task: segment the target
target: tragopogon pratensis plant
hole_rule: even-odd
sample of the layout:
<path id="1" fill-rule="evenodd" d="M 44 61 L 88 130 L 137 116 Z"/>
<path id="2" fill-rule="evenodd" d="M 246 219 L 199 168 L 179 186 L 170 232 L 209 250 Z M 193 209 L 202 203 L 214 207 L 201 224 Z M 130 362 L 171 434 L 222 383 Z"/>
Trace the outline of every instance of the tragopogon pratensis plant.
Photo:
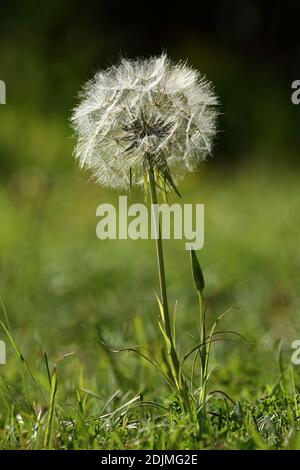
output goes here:
<path id="1" fill-rule="evenodd" d="M 186 173 L 196 170 L 211 152 L 216 129 L 217 106 L 218 102 L 211 85 L 200 73 L 182 62 L 174 63 L 164 55 L 143 60 L 121 60 L 119 64 L 96 74 L 85 86 L 81 95 L 81 101 L 74 111 L 72 118 L 72 124 L 78 138 L 75 156 L 81 167 L 90 169 L 95 179 L 101 186 L 126 190 L 133 185 L 141 186 L 150 193 L 152 205 L 157 203 L 157 190 L 165 192 L 174 190 L 179 195 L 176 184 Z M 161 297 L 159 303 L 161 316 L 160 325 L 167 346 L 170 375 L 168 379 L 180 393 L 181 398 L 187 404 L 189 392 L 183 376 L 174 341 L 169 312 L 160 222 L 158 220 L 156 244 Z M 205 340 L 205 330 L 200 334 Z M 203 375 L 205 366 L 203 361 Z"/>

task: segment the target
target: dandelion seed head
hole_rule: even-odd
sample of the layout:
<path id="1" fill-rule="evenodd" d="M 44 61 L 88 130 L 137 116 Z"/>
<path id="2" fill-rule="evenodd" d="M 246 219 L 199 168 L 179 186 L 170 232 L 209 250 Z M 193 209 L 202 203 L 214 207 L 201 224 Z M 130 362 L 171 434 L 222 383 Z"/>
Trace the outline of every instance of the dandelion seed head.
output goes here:
<path id="1" fill-rule="evenodd" d="M 122 59 L 119 64 L 99 72 L 84 86 L 79 104 L 74 110 L 71 121 L 78 140 L 75 150 L 75 156 L 81 167 L 90 169 L 97 182 L 104 187 L 127 189 L 131 185 L 143 185 L 144 173 L 149 165 L 163 175 L 167 168 L 175 183 L 188 172 L 192 172 L 211 154 L 213 141 L 216 131 L 217 106 L 218 102 L 211 85 L 200 73 L 183 63 L 174 63 L 164 54 L 158 57 L 154 57 L 144 60 L 130 60 Z"/>

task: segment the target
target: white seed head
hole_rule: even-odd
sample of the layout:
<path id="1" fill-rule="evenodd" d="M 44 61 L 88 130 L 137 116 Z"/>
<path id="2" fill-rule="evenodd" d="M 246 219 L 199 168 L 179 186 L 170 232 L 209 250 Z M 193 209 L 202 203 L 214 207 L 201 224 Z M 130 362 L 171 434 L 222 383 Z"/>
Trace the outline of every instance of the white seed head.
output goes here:
<path id="1" fill-rule="evenodd" d="M 97 73 L 84 87 L 79 105 L 75 108 L 71 121 L 78 138 L 75 155 L 82 167 L 91 169 L 94 177 L 103 187 L 126 189 L 131 185 L 143 185 L 145 169 L 150 166 L 163 176 L 166 170 L 175 182 L 187 172 L 194 171 L 203 160 L 211 153 L 213 140 L 216 132 L 217 100 L 210 83 L 197 71 L 189 67 L 184 63 L 174 63 L 164 54 L 158 57 L 154 57 L 144 60 L 128 60 L 122 59 L 118 65 Z"/>

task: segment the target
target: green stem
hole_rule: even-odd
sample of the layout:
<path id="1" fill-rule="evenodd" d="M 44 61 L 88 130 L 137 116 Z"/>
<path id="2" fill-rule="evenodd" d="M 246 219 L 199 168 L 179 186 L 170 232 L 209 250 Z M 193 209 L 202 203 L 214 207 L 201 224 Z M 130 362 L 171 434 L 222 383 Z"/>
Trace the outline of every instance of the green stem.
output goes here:
<path id="1" fill-rule="evenodd" d="M 202 292 L 198 292 L 199 301 L 200 319 L 200 343 L 202 344 L 201 349 L 200 355 L 201 363 L 201 387 L 200 402 L 203 414 L 205 415 L 206 411 L 206 406 L 207 384 L 207 363 L 208 357 L 207 358 L 206 336 L 206 327 L 205 308 L 203 296 Z"/>
<path id="2" fill-rule="evenodd" d="M 161 300 L 164 316 L 164 329 L 170 345 L 168 349 L 168 353 L 170 358 L 172 369 L 175 376 L 175 382 L 186 405 L 188 402 L 188 390 L 185 382 L 182 376 L 180 365 L 174 344 L 169 313 L 168 304 L 166 281 L 163 251 L 160 220 L 158 216 L 158 227 L 155 225 L 156 233 L 156 248 L 159 277 Z M 151 200 L 152 205 L 157 205 L 158 203 L 155 179 L 153 168 L 150 166 L 148 171 Z M 153 214 L 154 223 L 156 223 L 156 216 Z"/>
<path id="3" fill-rule="evenodd" d="M 156 248 L 159 278 L 161 298 L 162 303 L 165 317 L 165 326 L 166 332 L 169 338 L 173 337 L 172 336 L 171 326 L 170 322 L 168 304 L 166 281 L 164 262 L 163 250 L 161 232 L 161 226 L 159 218 L 158 221 L 158 227 L 155 227 L 156 231 Z M 156 205 L 158 204 L 156 188 L 155 179 L 152 168 L 149 172 L 149 183 L 150 187 L 151 201 L 152 205 Z M 154 217 L 153 215 L 154 223 L 156 223 L 155 215 Z"/>

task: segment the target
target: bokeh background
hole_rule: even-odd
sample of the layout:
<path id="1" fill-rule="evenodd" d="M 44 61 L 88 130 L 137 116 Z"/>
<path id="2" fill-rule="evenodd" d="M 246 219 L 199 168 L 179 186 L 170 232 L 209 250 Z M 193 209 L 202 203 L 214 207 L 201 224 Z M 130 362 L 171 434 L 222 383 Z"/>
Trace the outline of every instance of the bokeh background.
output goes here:
<path id="1" fill-rule="evenodd" d="M 119 387 L 124 393 L 142 390 L 149 393 L 159 386 L 153 373 L 144 369 L 136 358 L 110 355 L 97 344 L 99 339 L 116 348 L 137 344 L 148 344 L 154 351 L 158 343 L 156 302 L 152 291 L 157 288 L 155 250 L 151 241 L 99 241 L 96 237 L 96 207 L 103 202 L 116 202 L 118 194 L 98 188 L 74 163 L 72 155 L 74 144 L 69 118 L 82 85 L 96 70 L 114 63 L 123 55 L 129 58 L 167 52 L 173 59 L 184 59 L 207 75 L 214 84 L 222 105 L 214 156 L 193 177 L 186 179 L 181 188 L 185 202 L 205 203 L 205 247 L 199 255 L 206 279 L 209 322 L 229 306 L 238 307 L 225 322 L 225 326 L 246 335 L 250 342 L 217 343 L 214 356 L 219 365 L 213 380 L 229 387 L 235 398 L 258 393 L 268 379 L 274 383 L 279 372 L 277 349 L 281 343 L 289 361 L 292 341 L 300 338 L 299 319 L 300 298 L 299 293 L 300 258 L 299 244 L 300 204 L 299 129 L 300 107 L 291 103 L 291 82 L 300 78 L 300 43 L 298 31 L 299 7 L 296 2 L 222 1 L 177 4 L 173 2 L 83 2 L 78 0 L 59 2 L 29 1 L 2 2 L 0 18 L 0 77 L 7 85 L 7 105 L 0 105 L 0 288 L 17 341 L 28 360 L 38 369 L 46 350 L 53 364 L 62 353 L 74 353 L 60 363 L 61 393 L 68 402 L 79 380 L 82 386 L 99 392 L 102 396 Z M 188 257 L 183 242 L 171 241 L 166 244 L 166 259 L 171 305 L 178 299 L 178 340 L 183 351 L 196 341 L 197 302 L 192 283 Z M 18 364 L 8 345 L 7 366 L 1 367 L 0 373 L 18 386 Z M 136 193 L 133 199 L 143 201 L 143 194 Z"/>

